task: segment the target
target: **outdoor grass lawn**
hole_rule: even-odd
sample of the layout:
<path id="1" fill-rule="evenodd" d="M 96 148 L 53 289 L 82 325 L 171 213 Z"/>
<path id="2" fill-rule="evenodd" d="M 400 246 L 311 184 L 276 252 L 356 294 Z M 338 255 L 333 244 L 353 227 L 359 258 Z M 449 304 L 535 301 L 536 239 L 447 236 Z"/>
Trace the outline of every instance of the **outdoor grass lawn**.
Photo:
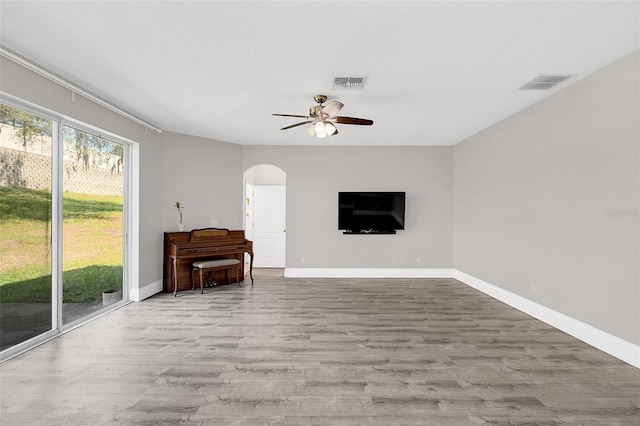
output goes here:
<path id="1" fill-rule="evenodd" d="M 64 211 L 63 226 L 63 302 L 68 303 L 101 303 L 103 290 L 122 288 L 122 230 L 123 224 L 122 197 L 84 194 L 64 193 L 63 200 Z M 0 260 L 0 303 L 21 302 L 51 302 L 51 246 L 50 193 L 46 191 L 1 187 L 0 192 Z"/>

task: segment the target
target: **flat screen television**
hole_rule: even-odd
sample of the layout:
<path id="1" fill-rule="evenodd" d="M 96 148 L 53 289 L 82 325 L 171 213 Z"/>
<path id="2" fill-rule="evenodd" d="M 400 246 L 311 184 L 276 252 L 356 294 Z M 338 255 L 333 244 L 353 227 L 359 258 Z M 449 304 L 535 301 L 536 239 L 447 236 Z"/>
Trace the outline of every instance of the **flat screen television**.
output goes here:
<path id="1" fill-rule="evenodd" d="M 403 230 L 405 220 L 405 192 L 338 192 L 338 229 L 343 230 L 347 233 L 393 233 L 397 230 Z"/>

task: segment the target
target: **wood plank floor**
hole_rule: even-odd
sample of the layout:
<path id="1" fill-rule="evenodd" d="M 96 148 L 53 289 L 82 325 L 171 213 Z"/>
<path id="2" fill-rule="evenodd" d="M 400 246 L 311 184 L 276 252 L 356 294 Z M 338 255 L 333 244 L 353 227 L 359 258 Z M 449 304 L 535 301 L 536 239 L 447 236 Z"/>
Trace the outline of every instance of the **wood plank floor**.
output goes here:
<path id="1" fill-rule="evenodd" d="M 172 294 L 159 294 L 143 302 L 131 304 L 0 365 L 1 425 L 94 425 L 98 424 L 191 425 L 275 424 L 280 425 L 426 425 L 531 424 L 640 425 L 640 370 L 622 362 L 454 280 L 445 279 L 283 279 L 281 270 L 256 270 L 254 287 L 223 286 L 206 290 L 205 295 L 185 290 L 175 299 Z"/>

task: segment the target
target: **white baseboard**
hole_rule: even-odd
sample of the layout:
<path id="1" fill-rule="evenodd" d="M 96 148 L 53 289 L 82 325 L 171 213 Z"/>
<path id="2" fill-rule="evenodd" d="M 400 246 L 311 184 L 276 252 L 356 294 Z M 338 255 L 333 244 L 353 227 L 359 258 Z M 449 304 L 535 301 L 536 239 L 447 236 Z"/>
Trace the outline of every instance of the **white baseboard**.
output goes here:
<path id="1" fill-rule="evenodd" d="M 284 277 L 307 278 L 451 278 L 453 269 L 439 268 L 285 268 Z"/>
<path id="2" fill-rule="evenodd" d="M 133 288 L 129 290 L 129 296 L 131 301 L 139 302 L 158 293 L 162 292 L 163 288 L 163 280 L 159 280 L 140 288 Z"/>
<path id="3" fill-rule="evenodd" d="M 582 322 L 491 284 L 460 271 L 453 269 L 453 278 L 490 296 L 562 331 L 621 360 L 640 369 L 640 346 L 636 345 Z"/>

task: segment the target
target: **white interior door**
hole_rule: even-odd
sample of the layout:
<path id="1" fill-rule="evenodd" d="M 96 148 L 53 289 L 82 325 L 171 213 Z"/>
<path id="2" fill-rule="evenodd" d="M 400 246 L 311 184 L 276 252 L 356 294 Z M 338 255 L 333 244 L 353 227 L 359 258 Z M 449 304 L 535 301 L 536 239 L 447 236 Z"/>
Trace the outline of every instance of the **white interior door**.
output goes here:
<path id="1" fill-rule="evenodd" d="M 280 268 L 285 267 L 286 198 L 285 185 L 254 185 L 254 204 L 253 208 L 254 220 L 254 252 L 255 256 L 254 267 L 269 267 Z"/>

